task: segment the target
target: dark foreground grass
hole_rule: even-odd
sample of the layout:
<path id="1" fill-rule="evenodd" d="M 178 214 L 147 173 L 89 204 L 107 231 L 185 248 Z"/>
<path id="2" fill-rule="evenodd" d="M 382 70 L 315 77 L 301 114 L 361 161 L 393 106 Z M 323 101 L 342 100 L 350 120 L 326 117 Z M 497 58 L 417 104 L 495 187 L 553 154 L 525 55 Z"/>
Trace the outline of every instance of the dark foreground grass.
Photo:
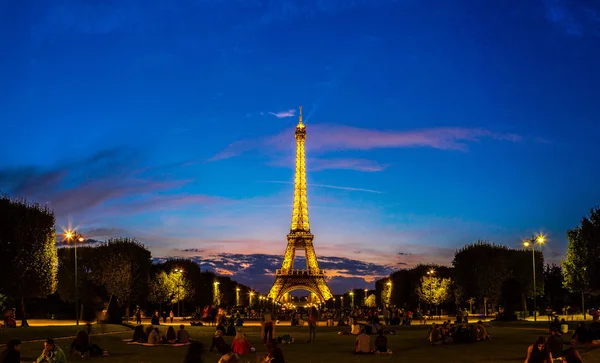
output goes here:
<path id="1" fill-rule="evenodd" d="M 465 345 L 448 345 L 430 346 L 425 340 L 428 328 L 424 326 L 411 326 L 398 329 L 396 335 L 388 335 L 388 344 L 393 351 L 393 355 L 357 356 L 352 354 L 355 337 L 350 335 L 338 335 L 339 328 L 318 327 L 316 342 L 306 343 L 308 332 L 306 327 L 277 327 L 276 335 L 290 333 L 295 339 L 295 344 L 281 345 L 288 363 L 390 362 L 524 362 L 527 345 L 532 343 L 539 335 L 546 335 L 546 322 L 536 325 L 532 323 L 513 323 L 511 324 L 493 324 L 489 329 L 493 340 Z M 167 346 L 149 347 L 134 345 L 128 345 L 120 340 L 131 337 L 131 331 L 92 336 L 93 341 L 111 353 L 109 357 L 89 358 L 88 361 L 96 361 L 100 363 L 111 363 L 140 362 L 144 363 L 173 362 L 181 362 L 187 350 L 187 347 L 171 347 Z M 45 338 L 50 334 L 56 337 L 63 333 L 74 334 L 75 327 L 35 328 L 9 330 L 24 341 L 26 337 Z M 256 362 L 256 355 L 265 355 L 265 349 L 260 339 L 260 329 L 256 327 L 248 327 L 243 330 L 257 350 L 256 354 L 243 356 L 241 362 Z M 208 349 L 215 327 L 187 327 L 192 338 L 201 341 Z M 22 344 L 22 362 L 33 361 L 42 350 L 42 342 Z M 580 348 L 586 362 L 600 362 L 600 348 Z M 56 340 L 60 347 L 67 352 L 72 339 Z M 206 352 L 205 363 L 217 363 L 219 356 Z M 124 328 L 117 326 L 106 326 L 107 332 L 114 332 Z M 226 337 L 226 342 L 231 342 L 232 337 Z M 161 334 L 167 328 L 161 327 Z"/>

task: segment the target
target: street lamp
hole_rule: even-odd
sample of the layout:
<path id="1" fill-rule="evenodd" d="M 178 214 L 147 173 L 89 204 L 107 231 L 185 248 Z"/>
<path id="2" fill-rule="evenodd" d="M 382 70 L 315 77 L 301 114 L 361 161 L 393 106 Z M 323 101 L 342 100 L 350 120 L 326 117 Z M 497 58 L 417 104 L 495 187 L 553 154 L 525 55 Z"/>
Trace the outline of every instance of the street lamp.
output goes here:
<path id="1" fill-rule="evenodd" d="M 431 298 L 430 307 L 430 317 L 433 318 L 432 311 L 433 293 L 433 281 L 430 280 L 429 282 L 430 288 L 430 300 Z M 431 276 L 432 278 L 435 273 L 435 271 L 433 268 L 428 271 L 427 270 L 427 275 Z"/>
<path id="2" fill-rule="evenodd" d="M 354 292 L 352 291 L 350 291 L 349 294 L 351 297 L 351 308 L 354 308 Z"/>
<path id="3" fill-rule="evenodd" d="M 240 304 L 240 290 L 241 290 L 238 286 L 236 289 L 236 305 L 239 306 Z"/>
<path id="4" fill-rule="evenodd" d="M 364 303 L 365 307 L 367 305 L 367 301 L 368 289 L 366 288 L 365 287 L 364 292 L 365 292 Z"/>
<path id="5" fill-rule="evenodd" d="M 535 257 L 535 244 L 538 243 L 541 247 L 545 241 L 545 237 L 541 234 L 536 237 L 532 237 L 531 239 L 527 239 L 522 243 L 525 248 L 531 246 L 532 254 L 533 279 L 533 309 L 534 321 L 537 321 L 537 313 L 536 315 L 537 307 L 537 303 L 536 299 L 537 295 L 536 286 L 536 280 Z"/>
<path id="6" fill-rule="evenodd" d="M 69 243 L 73 241 L 74 243 L 74 256 L 75 278 L 75 292 L 76 314 L 76 325 L 79 325 L 79 307 L 78 284 L 78 276 L 77 242 L 81 243 L 85 241 L 84 237 L 80 235 L 78 237 L 75 230 L 65 230 L 64 237 Z"/>

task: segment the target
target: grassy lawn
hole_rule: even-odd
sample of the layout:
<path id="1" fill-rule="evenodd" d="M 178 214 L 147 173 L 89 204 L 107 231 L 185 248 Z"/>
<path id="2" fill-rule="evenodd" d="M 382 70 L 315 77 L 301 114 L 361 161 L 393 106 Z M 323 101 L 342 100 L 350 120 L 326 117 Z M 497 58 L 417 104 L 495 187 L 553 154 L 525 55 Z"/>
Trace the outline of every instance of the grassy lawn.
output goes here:
<path id="1" fill-rule="evenodd" d="M 399 328 L 396 335 L 388 335 L 388 344 L 395 354 L 391 355 L 357 356 L 352 354 L 355 337 L 348 335 L 338 335 L 339 327 L 318 327 L 316 342 L 306 343 L 308 332 L 307 327 L 278 326 L 276 334 L 290 333 L 295 339 L 295 344 L 281 345 L 288 363 L 299 363 L 322 362 L 327 363 L 344 362 L 522 362 L 525 357 L 526 348 L 540 335 L 546 335 L 547 323 L 520 322 L 516 323 L 492 324 L 489 330 L 493 340 L 467 345 L 448 345 L 430 346 L 425 339 L 428 330 L 426 326 L 412 326 Z M 181 362 L 186 352 L 186 347 L 171 347 L 167 346 L 151 347 L 128 345 L 120 340 L 131 337 L 131 330 L 125 332 L 94 336 L 93 341 L 111 353 L 109 357 L 87 359 L 93 361 L 121 363 L 128 362 Z M 35 328 L 15 329 L 3 333 L 2 341 L 6 340 L 9 332 L 23 340 L 30 339 L 42 339 L 49 336 L 74 335 L 75 327 L 33 327 Z M 210 327 L 187 327 L 192 338 L 203 342 L 208 350 L 215 329 Z M 33 361 L 42 350 L 42 342 L 22 344 L 22 362 Z M 256 327 L 249 327 L 244 330 L 260 356 L 266 352 L 260 340 L 260 329 Z M 586 362 L 600 362 L 600 347 L 579 349 Z M 213 363 L 218 361 L 219 357 L 208 352 L 205 357 L 205 363 Z M 56 341 L 67 352 L 72 339 L 65 339 Z M 106 326 L 106 332 L 117 332 L 126 328 L 118 326 Z M 242 357 L 242 362 L 256 362 L 255 354 Z M 231 342 L 232 337 L 226 337 L 227 342 Z M 162 327 L 161 334 L 166 329 Z"/>

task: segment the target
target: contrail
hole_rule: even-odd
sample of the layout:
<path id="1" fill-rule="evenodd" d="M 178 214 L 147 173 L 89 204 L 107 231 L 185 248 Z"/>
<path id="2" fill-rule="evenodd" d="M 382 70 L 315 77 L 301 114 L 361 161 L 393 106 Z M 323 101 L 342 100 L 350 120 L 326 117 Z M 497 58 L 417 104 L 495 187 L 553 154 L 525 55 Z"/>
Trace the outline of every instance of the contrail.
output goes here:
<path id="1" fill-rule="evenodd" d="M 307 184 L 308 186 L 319 187 L 334 189 L 344 190 L 351 191 L 356 191 L 372 193 L 379 194 L 386 194 L 383 192 L 369 189 L 359 188 L 340 186 L 331 185 L 317 184 Z M 259 183 L 267 183 L 288 184 L 294 184 L 293 182 L 285 181 L 256 181 Z"/>

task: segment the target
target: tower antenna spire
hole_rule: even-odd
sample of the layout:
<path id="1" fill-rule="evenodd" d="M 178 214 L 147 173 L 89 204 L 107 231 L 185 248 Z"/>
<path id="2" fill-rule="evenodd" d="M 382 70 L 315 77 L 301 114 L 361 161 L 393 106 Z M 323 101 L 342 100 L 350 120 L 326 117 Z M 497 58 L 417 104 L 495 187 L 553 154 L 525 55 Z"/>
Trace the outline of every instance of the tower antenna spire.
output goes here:
<path id="1" fill-rule="evenodd" d="M 302 110 L 302 106 L 299 106 L 299 125 L 302 125 L 303 123 Z"/>

